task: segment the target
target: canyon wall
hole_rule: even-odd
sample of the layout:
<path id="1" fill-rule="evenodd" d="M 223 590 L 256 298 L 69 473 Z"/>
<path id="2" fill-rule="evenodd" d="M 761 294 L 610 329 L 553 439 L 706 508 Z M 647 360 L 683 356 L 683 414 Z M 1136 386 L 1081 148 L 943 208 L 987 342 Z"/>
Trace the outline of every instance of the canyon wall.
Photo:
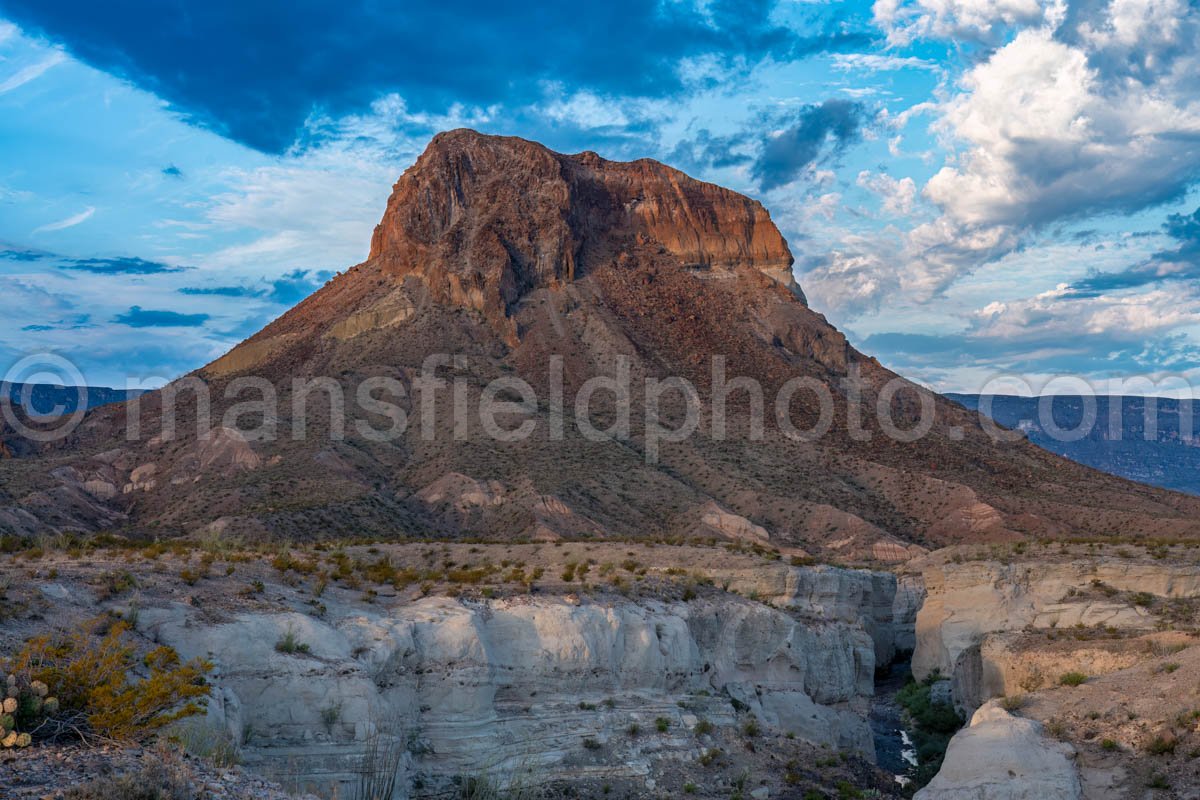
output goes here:
<path id="1" fill-rule="evenodd" d="M 1006 692 L 1006 666 L 1000 654 L 1011 653 L 1012 634 L 1101 628 L 1130 632 L 1153 631 L 1159 622 L 1148 606 L 1152 597 L 1167 600 L 1200 597 L 1200 568 L 1190 563 L 1113 558 L 1031 559 L 1006 563 L 988 560 L 955 562 L 939 551 L 918 563 L 929 596 L 917 615 L 913 673 L 920 680 L 936 670 L 954 681 L 954 699 L 968 713 L 989 697 Z"/>
<path id="2" fill-rule="evenodd" d="M 692 732 L 701 719 L 718 726 L 734 726 L 746 717 L 812 742 L 874 755 L 867 716 L 876 665 L 891 658 L 905 623 L 892 618 L 897 584 L 892 575 L 827 568 L 781 568 L 727 578 L 732 585 L 774 601 L 778 607 L 730 594 L 684 602 L 625 599 L 599 602 L 567 595 L 469 601 L 435 596 L 400 605 L 330 603 L 321 617 L 305 613 L 240 614 L 214 622 L 201 610 L 182 603 L 141 610 L 137 627 L 149 637 L 175 647 L 183 657 L 205 656 L 215 664 L 209 719 L 242 743 L 242 758 L 250 766 L 293 786 L 350 793 L 363 752 L 379 734 L 402 749 L 399 799 L 411 786 L 440 787 L 459 775 L 513 775 L 533 766 L 560 779 L 574 775 L 652 778 L 661 759 L 695 760 L 703 749 L 703 738 Z M 652 733 L 661 717 L 669 721 L 666 735 L 629 736 L 630 725 Z M 275 644 L 289 636 L 304 649 L 292 653 L 278 652 Z"/>

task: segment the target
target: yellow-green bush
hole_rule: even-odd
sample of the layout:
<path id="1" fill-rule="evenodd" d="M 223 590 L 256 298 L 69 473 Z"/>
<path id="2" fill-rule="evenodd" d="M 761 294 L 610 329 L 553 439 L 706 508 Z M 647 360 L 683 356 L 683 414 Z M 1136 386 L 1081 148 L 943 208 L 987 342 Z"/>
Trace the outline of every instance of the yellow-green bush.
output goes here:
<path id="1" fill-rule="evenodd" d="M 18 654 L 9 660 L 7 671 L 31 687 L 41 685 L 51 697 L 39 703 L 42 718 L 67 718 L 85 723 L 86 731 L 73 722 L 70 727 L 82 735 L 92 734 L 115 740 L 142 740 L 168 723 L 201 712 L 207 691 L 204 676 L 213 666 L 199 659 L 182 664 L 174 649 L 159 645 L 139 660 L 126 623 L 101 619 L 83 629 L 61 637 L 41 636 L 29 640 Z M 17 715 L 18 724 L 28 721 Z"/>

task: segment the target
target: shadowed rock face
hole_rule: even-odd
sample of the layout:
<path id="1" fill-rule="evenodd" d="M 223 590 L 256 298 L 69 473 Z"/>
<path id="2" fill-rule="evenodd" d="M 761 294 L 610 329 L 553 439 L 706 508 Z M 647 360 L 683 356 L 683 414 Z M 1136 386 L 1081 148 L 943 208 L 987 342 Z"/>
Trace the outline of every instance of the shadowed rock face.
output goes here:
<path id="1" fill-rule="evenodd" d="M 677 170 L 650 160 L 621 163 L 608 161 L 591 152 L 566 156 L 520 138 L 483 136 L 467 129 L 438 134 L 418 161 L 397 181 L 382 222 L 375 229 L 369 257 L 393 275 L 420 274 L 435 296 L 490 314 L 509 313 L 513 305 L 537 288 L 557 288 L 600 267 L 639 255 L 668 255 L 691 267 L 756 269 L 789 278 L 793 257 L 762 204 L 726 189 L 692 179 Z"/>

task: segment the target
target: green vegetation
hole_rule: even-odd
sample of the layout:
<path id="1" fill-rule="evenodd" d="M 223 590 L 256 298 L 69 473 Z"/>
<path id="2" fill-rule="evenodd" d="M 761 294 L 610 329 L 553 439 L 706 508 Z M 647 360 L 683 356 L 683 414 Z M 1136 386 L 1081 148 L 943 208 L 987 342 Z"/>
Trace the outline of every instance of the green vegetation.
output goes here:
<path id="1" fill-rule="evenodd" d="M 275 645 L 275 651 L 287 654 L 307 654 L 311 651 L 309 645 L 298 640 L 293 630 L 289 629 L 284 635 Z"/>
<path id="2" fill-rule="evenodd" d="M 183 664 L 173 648 L 158 646 L 139 657 L 126 622 L 103 617 L 70 634 L 58 637 L 42 636 L 30 639 L 17 654 L 5 662 L 7 692 L 16 700 L 11 727 L 4 725 L 12 732 L 23 731 L 31 739 L 73 736 L 89 741 L 96 739 L 142 741 L 171 722 L 200 713 L 208 689 L 203 678 L 213 666 L 199 659 Z M 136 677 L 135 670 L 146 677 Z"/>
<path id="3" fill-rule="evenodd" d="M 1074 687 L 1080 686 L 1088 680 L 1088 676 L 1082 672 L 1074 671 L 1063 674 L 1060 678 L 1060 685 Z"/>
<path id="4" fill-rule="evenodd" d="M 1175 737 L 1171 735 L 1159 735 L 1146 744 L 1146 752 L 1152 755 L 1162 755 L 1174 753 L 1177 745 L 1177 741 Z"/>
<path id="5" fill-rule="evenodd" d="M 931 701 L 932 686 L 940 680 L 941 676 L 935 672 L 920 682 L 911 679 L 896 695 L 897 702 L 904 708 L 913 728 L 912 740 L 917 754 L 918 764 L 912 777 L 914 788 L 921 788 L 930 781 L 940 768 L 951 737 L 963 725 L 963 719 L 950 704 Z"/>
<path id="6" fill-rule="evenodd" d="M 1003 697 L 1000 701 L 1001 707 L 1006 711 L 1013 713 L 1017 712 L 1025 705 L 1026 699 L 1024 695 L 1018 694 Z"/>

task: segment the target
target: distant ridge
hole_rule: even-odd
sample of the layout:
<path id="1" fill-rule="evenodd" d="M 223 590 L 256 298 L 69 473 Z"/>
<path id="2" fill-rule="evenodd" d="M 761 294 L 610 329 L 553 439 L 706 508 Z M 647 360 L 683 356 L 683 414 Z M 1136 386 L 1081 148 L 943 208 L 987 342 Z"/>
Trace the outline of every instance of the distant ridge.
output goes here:
<path id="1" fill-rule="evenodd" d="M 1007 395 L 991 395 L 991 418 L 1004 427 L 1025 432 L 1030 441 L 1049 451 L 1110 474 L 1159 487 L 1200 495 L 1200 426 L 1194 414 L 1200 410 L 1200 403 L 1190 410 L 1186 402 L 1175 399 L 1134 396 L 1099 396 L 1095 398 L 1096 421 L 1084 431 L 1085 400 L 1082 396 L 1062 395 L 1045 398 L 1055 426 L 1065 431 L 1086 434 L 1074 442 L 1051 435 L 1041 421 L 1039 412 L 1044 398 Z M 953 393 L 945 395 L 973 411 L 979 408 L 982 395 Z M 1146 436 L 1146 412 L 1156 410 L 1157 426 Z M 1192 413 L 1193 429 L 1189 438 L 1186 417 Z M 1121 411 L 1118 421 L 1113 422 L 1110 413 L 1118 407 Z"/>
<path id="2" fill-rule="evenodd" d="M 81 399 L 86 410 L 114 403 L 123 402 L 144 392 L 140 390 L 121 390 L 105 387 L 81 387 L 41 384 L 12 383 L 0 381 L 0 397 L 6 398 L 14 405 L 22 407 L 26 412 L 35 415 L 43 415 L 55 413 L 70 414 L 75 412 L 79 407 Z M 27 393 L 29 402 L 24 402 Z"/>

